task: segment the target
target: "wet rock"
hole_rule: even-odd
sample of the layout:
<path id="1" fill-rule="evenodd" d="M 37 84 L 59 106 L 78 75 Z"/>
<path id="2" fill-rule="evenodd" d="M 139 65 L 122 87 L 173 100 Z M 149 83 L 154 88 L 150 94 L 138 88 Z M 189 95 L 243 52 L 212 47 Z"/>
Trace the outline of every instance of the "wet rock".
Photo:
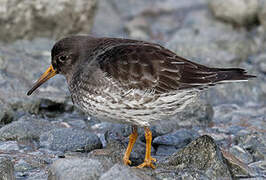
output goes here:
<path id="1" fill-rule="evenodd" d="M 219 148 L 211 137 L 204 135 L 191 142 L 190 144 L 172 155 L 159 165 L 159 167 L 164 167 L 168 169 L 179 171 L 182 170 L 189 169 L 189 171 L 198 172 L 204 173 L 208 178 L 215 179 L 225 178 L 226 179 L 232 179 L 230 172 L 227 166 L 221 152 Z"/>
<path id="2" fill-rule="evenodd" d="M 177 150 L 178 149 L 174 146 L 166 145 L 160 145 L 157 147 L 156 154 L 158 156 L 169 156 L 176 152 Z"/>
<path id="3" fill-rule="evenodd" d="M 131 130 L 131 126 L 127 124 L 119 124 L 113 123 L 103 122 L 98 124 L 97 123 L 94 127 L 93 125 L 93 129 L 99 131 L 97 132 L 101 132 L 105 134 L 106 140 L 108 142 L 114 140 L 121 140 L 125 139 L 130 135 L 132 131 Z"/>
<path id="4" fill-rule="evenodd" d="M 49 81 L 39 88 L 30 96 L 26 95 L 27 91 L 31 88 L 32 84 L 36 81 L 50 64 L 50 50 L 54 42 L 47 39 L 36 39 L 33 41 L 18 41 L 15 43 L 8 45 L 4 45 L 0 46 L 0 57 L 3 57 L 2 61 L 5 66 L 0 68 L 0 98 L 2 103 L 9 107 L 14 111 L 29 112 L 35 114 L 49 112 L 53 111 L 53 113 L 65 111 L 71 111 L 72 103 L 67 89 L 67 85 L 63 77 L 61 76 L 54 77 L 52 81 Z"/>
<path id="5" fill-rule="evenodd" d="M 252 162 L 253 162 L 253 158 L 251 154 L 241 147 L 239 146 L 234 146 L 230 148 L 229 152 L 233 154 L 236 158 L 242 161 L 243 163 L 248 164 Z"/>
<path id="6" fill-rule="evenodd" d="M 232 154 L 228 152 L 224 151 L 222 151 L 223 156 L 226 160 L 226 163 L 230 169 L 230 171 L 232 175 L 234 178 L 238 178 L 242 177 L 242 178 L 246 177 L 246 178 L 254 176 L 256 176 L 256 175 L 252 168 L 249 167 L 249 166 L 238 159 Z"/>
<path id="7" fill-rule="evenodd" d="M 8 152 L 17 151 L 19 150 L 19 147 L 17 142 L 15 141 L 6 141 L 4 142 L 0 142 L 0 151 Z"/>
<path id="8" fill-rule="evenodd" d="M 99 179 L 100 180 L 114 180 L 112 179 L 121 180 L 152 180 L 155 179 L 145 174 L 140 170 L 136 169 L 133 169 L 127 166 L 118 164 L 115 164 L 115 165 L 102 175 Z"/>
<path id="9" fill-rule="evenodd" d="M 197 131 L 185 129 L 181 129 L 172 133 L 161 136 L 156 137 L 153 141 L 153 144 L 160 145 L 176 146 L 175 147 L 176 149 L 181 148 L 188 144 L 198 136 L 200 135 L 196 132 Z"/>
<path id="10" fill-rule="evenodd" d="M 17 162 L 16 163 L 14 167 L 15 171 L 20 172 L 24 172 L 34 169 L 34 167 L 30 164 L 24 160 L 22 159 L 21 159 Z"/>
<path id="11" fill-rule="evenodd" d="M 0 157 L 0 179 L 3 180 L 15 180 L 14 173 L 14 166 L 12 162 L 10 161 L 11 160 L 5 157 Z"/>
<path id="12" fill-rule="evenodd" d="M 265 30 L 266 28 L 266 7 L 265 9 L 266 5 L 266 2 L 262 0 L 260 0 L 259 2 L 258 17 L 259 21 L 263 26 Z"/>
<path id="13" fill-rule="evenodd" d="M 94 14 L 96 9 L 97 0 L 91 0 L 87 1 L 83 0 L 75 1 L 63 0 L 52 2 L 46 0 L 38 1 L 32 1 L 27 3 L 19 1 L 1 1 L 0 20 L 1 28 L 0 32 L 1 36 L 0 39 L 7 41 L 24 38 L 43 37 L 49 37 L 58 38 L 68 34 L 84 33 L 88 33 L 90 31 L 93 21 Z"/>
<path id="14" fill-rule="evenodd" d="M 76 157 L 74 158 L 60 159 L 54 162 L 50 168 L 48 174 L 48 180 L 74 180 L 72 179 L 81 180 L 85 179 L 88 180 L 94 180 L 99 178 L 107 169 L 108 168 L 106 164 L 102 164 L 99 160 L 84 158 L 80 158 Z"/>
<path id="15" fill-rule="evenodd" d="M 6 124 L 10 123 L 14 118 L 14 113 L 12 109 L 6 105 L 1 103 L 1 99 L 0 101 L 0 126 Z"/>
<path id="16" fill-rule="evenodd" d="M 258 7 L 259 9 L 259 0 L 254 0 L 250 1 L 244 0 L 209 0 L 209 6 L 215 17 L 224 21 L 240 25 L 246 25 L 253 24 L 256 22 Z"/>
<path id="17" fill-rule="evenodd" d="M 235 144 L 239 144 L 246 150 L 254 157 L 254 161 L 264 160 L 266 157 L 266 148 L 265 148 L 266 143 L 265 134 L 263 133 L 258 133 L 254 134 L 249 134 L 242 136 L 238 136 L 233 140 L 237 143 Z"/>
<path id="18" fill-rule="evenodd" d="M 41 134 L 50 130 L 54 128 L 56 128 L 56 126 L 54 127 L 49 121 L 42 119 L 32 119 L 35 117 L 25 116 L 16 121 L 11 123 L 5 126 L 0 129 L 0 140 L 4 141 L 9 140 L 36 140 L 38 141 Z"/>
<path id="19" fill-rule="evenodd" d="M 63 152 L 68 151 L 83 151 L 88 152 L 94 149 L 97 149 L 102 147 L 102 145 L 100 139 L 94 134 L 90 132 L 82 130 L 70 128 L 61 128 L 59 129 L 55 129 L 48 132 L 42 134 L 40 138 L 40 145 L 44 147 L 48 148 L 52 150 L 63 151 Z"/>

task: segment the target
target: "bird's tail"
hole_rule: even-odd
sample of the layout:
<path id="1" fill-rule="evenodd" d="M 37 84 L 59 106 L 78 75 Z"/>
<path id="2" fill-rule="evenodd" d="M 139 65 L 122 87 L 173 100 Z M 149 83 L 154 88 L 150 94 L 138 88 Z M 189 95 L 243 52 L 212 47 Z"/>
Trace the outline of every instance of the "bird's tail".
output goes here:
<path id="1" fill-rule="evenodd" d="M 252 75 L 248 75 L 246 71 L 244 69 L 236 68 L 214 68 L 217 74 L 216 83 L 234 82 L 241 81 L 246 81 L 250 78 L 254 78 L 257 76 Z"/>

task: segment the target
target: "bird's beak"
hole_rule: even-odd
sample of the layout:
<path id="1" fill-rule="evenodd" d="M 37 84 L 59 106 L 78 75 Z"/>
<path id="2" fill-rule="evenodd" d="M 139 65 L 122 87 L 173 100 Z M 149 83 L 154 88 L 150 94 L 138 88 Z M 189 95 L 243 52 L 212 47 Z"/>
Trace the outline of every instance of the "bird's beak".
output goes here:
<path id="1" fill-rule="evenodd" d="M 56 75 L 57 73 L 53 68 L 51 64 L 50 66 L 46 71 L 46 72 L 42 74 L 42 76 L 37 80 L 39 81 L 35 82 L 33 86 L 27 93 L 28 96 L 32 94 L 36 89 L 49 79 Z"/>

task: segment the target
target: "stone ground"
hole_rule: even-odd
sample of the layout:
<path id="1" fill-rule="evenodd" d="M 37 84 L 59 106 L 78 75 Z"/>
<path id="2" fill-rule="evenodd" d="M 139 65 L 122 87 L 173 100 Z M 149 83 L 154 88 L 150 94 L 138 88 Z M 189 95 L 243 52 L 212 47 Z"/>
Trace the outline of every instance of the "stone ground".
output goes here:
<path id="1" fill-rule="evenodd" d="M 244 0 L 163 0 L 128 1 L 108 0 L 99 0 L 98 7 L 91 32 L 95 35 L 141 39 L 159 43 L 167 47 L 182 56 L 206 65 L 222 67 L 241 67 L 258 77 L 246 83 L 235 83 L 216 86 L 203 93 L 199 101 L 165 122 L 161 122 L 151 127 L 153 134 L 152 153 L 157 159 L 155 171 L 147 168 L 141 169 L 124 166 L 121 160 L 126 147 L 131 130 L 129 125 L 105 123 L 84 114 L 74 107 L 71 101 L 64 78 L 59 76 L 50 80 L 33 95 L 27 98 L 26 93 L 33 83 L 50 64 L 50 49 L 55 41 L 51 39 L 34 32 L 35 37 L 29 37 L 29 30 L 38 31 L 38 28 L 28 30 L 25 37 L 34 38 L 30 40 L 12 40 L 21 36 L 11 36 L 12 42 L 5 43 L 7 34 L 1 37 L 0 46 L 0 179 L 36 180 L 105 179 L 142 179 L 146 180 L 155 179 L 266 179 L 266 42 L 266 5 L 265 1 L 254 0 L 250 3 Z M 140 135 L 131 155 L 132 165 L 140 164 L 144 159 L 145 143 L 143 130 L 139 129 Z M 66 18 L 66 23 L 73 26 L 67 19 L 72 22 L 72 18 Z M 57 32 L 52 32 L 51 38 L 58 36 Z M 87 17 L 92 17 L 95 12 L 91 12 Z M 73 33 L 69 27 L 66 33 Z M 28 21 L 40 21 L 33 18 Z"/>

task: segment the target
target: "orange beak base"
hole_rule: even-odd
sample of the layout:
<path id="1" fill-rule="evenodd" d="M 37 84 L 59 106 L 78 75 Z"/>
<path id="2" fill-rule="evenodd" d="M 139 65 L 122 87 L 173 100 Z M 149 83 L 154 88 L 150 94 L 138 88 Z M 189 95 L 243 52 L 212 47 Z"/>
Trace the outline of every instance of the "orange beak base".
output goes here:
<path id="1" fill-rule="evenodd" d="M 27 93 L 28 96 L 32 94 L 36 89 L 49 79 L 56 75 L 57 73 L 53 68 L 51 64 L 50 66 L 42 76 L 41 76 L 37 82 L 35 82 L 33 86 Z"/>

